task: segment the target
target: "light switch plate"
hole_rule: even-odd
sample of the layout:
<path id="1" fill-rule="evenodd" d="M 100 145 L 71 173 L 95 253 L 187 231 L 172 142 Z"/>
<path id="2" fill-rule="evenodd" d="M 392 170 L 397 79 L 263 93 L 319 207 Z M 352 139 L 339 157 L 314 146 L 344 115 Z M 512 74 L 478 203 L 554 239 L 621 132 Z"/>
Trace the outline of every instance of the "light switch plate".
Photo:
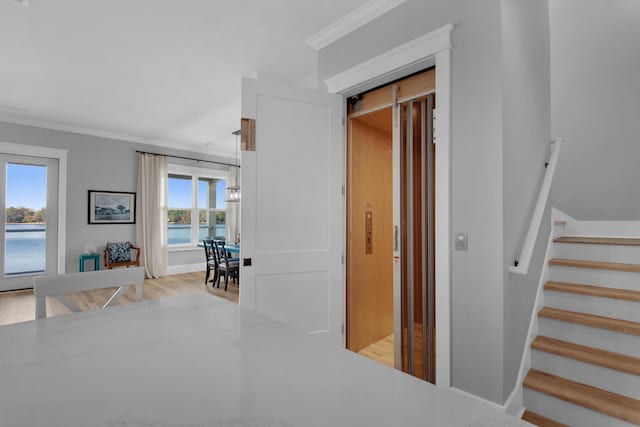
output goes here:
<path id="1" fill-rule="evenodd" d="M 468 233 L 466 232 L 456 232 L 455 235 L 455 249 L 459 251 L 468 251 Z"/>

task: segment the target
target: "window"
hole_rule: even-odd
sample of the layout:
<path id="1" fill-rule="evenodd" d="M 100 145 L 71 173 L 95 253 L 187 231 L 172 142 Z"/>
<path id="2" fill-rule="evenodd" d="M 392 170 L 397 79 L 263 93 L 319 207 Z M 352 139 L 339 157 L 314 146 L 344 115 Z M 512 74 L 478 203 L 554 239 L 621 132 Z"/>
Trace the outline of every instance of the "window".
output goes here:
<path id="1" fill-rule="evenodd" d="M 47 187 L 46 183 L 47 165 L 12 163 L 7 161 L 6 166 L 5 205 L 6 209 L 5 219 L 4 254 L 4 276 L 27 274 L 44 273 L 46 269 L 46 209 Z"/>
<path id="2" fill-rule="evenodd" d="M 225 201 L 226 185 L 226 172 L 219 172 L 216 177 L 216 171 L 206 171 L 169 166 L 170 172 L 168 178 L 168 244 L 175 246 L 191 246 L 208 237 L 226 239 L 226 205 Z"/>
<path id="3" fill-rule="evenodd" d="M 57 254 L 62 253 L 63 238 L 59 238 L 59 198 L 63 197 L 65 193 L 57 191 L 60 173 L 65 173 L 59 164 L 59 152 L 37 147 L 22 147 L 11 144 L 0 143 L 0 148 L 8 148 L 9 153 L 0 153 L 0 209 L 3 213 L 0 217 L 0 291 L 20 289 L 33 287 L 33 275 L 55 274 L 61 270 Z M 22 152 L 31 156 L 15 154 Z"/>

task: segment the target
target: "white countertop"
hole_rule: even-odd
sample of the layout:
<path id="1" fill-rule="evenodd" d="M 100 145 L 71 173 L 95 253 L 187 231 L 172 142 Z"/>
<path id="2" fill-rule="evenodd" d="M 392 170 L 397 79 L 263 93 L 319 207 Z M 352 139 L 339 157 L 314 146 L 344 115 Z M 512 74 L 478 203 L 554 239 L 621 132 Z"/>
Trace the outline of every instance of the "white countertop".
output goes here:
<path id="1" fill-rule="evenodd" d="M 201 293 L 193 293 L 157 300 L 0 327 L 0 426 L 39 426 L 250 427 L 282 427 L 333 426 L 356 427 L 443 426 L 526 426 L 530 425 L 504 414 L 499 409 L 450 389 L 439 388 L 320 340 L 216 297 Z"/>

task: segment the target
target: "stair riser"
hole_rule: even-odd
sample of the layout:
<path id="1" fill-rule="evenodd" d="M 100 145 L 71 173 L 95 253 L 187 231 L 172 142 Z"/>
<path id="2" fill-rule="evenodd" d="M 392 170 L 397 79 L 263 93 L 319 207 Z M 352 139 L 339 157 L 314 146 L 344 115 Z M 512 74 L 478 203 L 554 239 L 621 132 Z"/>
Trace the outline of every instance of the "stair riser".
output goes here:
<path id="1" fill-rule="evenodd" d="M 564 229 L 562 235 L 571 236 L 596 236 L 636 238 L 640 237 L 640 221 L 575 221 L 569 223 Z"/>
<path id="2" fill-rule="evenodd" d="M 640 273 L 578 268 L 572 267 L 550 266 L 549 275 L 549 280 L 599 286 L 611 288 L 626 289 L 640 291 Z"/>
<path id="3" fill-rule="evenodd" d="M 532 350 L 532 367 L 536 369 L 568 379 L 602 389 L 615 393 L 625 395 L 636 399 L 640 399 L 640 377 L 622 372 L 586 363 L 541 351 Z"/>
<path id="4" fill-rule="evenodd" d="M 630 427 L 635 425 L 626 421 L 584 408 L 536 391 L 524 387 L 524 403 L 526 408 L 532 411 L 547 417 L 574 427 Z"/>
<path id="5" fill-rule="evenodd" d="M 554 243 L 554 257 L 558 258 L 575 259 L 597 261 L 636 264 L 640 264 L 640 246 L 603 245 L 591 244 Z"/>
<path id="6" fill-rule="evenodd" d="M 544 295 L 545 306 L 555 308 L 588 314 L 610 317 L 637 322 L 640 322 L 640 302 L 613 299 L 561 292 L 545 290 Z"/>
<path id="7" fill-rule="evenodd" d="M 628 355 L 636 357 L 640 357 L 640 336 L 620 333 L 602 329 L 585 326 L 578 324 L 539 317 L 538 320 L 538 333 L 541 335 L 604 350 Z"/>

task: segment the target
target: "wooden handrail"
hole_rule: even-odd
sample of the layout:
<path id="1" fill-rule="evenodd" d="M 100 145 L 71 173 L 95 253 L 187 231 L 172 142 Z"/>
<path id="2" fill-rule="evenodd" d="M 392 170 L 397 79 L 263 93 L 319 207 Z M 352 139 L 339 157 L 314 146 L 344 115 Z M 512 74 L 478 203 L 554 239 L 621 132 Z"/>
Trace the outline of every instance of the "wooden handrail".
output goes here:
<path id="1" fill-rule="evenodd" d="M 552 143 L 550 159 L 548 163 L 543 181 L 535 208 L 522 250 L 520 255 L 516 260 L 514 266 L 509 267 L 509 272 L 515 274 L 526 275 L 527 274 L 537 238 L 544 214 L 544 209 L 547 203 L 559 155 L 560 148 L 563 143 L 563 138 L 557 137 Z"/>

